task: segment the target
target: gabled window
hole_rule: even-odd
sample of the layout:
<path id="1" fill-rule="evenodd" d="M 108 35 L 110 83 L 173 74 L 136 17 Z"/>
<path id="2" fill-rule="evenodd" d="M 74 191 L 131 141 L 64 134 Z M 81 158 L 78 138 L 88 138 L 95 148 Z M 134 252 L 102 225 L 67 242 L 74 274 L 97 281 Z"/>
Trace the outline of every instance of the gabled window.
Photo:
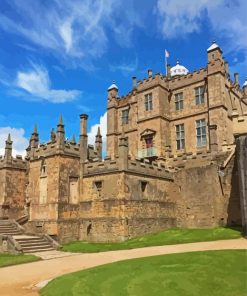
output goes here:
<path id="1" fill-rule="evenodd" d="M 205 146 L 206 146 L 207 141 L 206 138 L 206 123 L 205 119 L 201 119 L 196 121 L 196 127 L 197 141 L 197 145 L 198 147 Z"/>
<path id="2" fill-rule="evenodd" d="M 185 137 L 184 128 L 184 124 L 178 124 L 180 125 L 176 125 L 176 142 L 177 150 L 180 150 L 185 148 Z"/>
<path id="3" fill-rule="evenodd" d="M 175 110 L 182 110 L 183 108 L 183 93 L 179 93 L 175 94 Z"/>
<path id="4" fill-rule="evenodd" d="M 153 109 L 152 94 L 153 93 L 148 93 L 150 94 L 146 94 L 145 97 L 145 110 L 148 111 L 152 110 Z"/>
<path id="5" fill-rule="evenodd" d="M 203 104 L 204 104 L 204 86 L 199 86 L 201 87 L 196 87 L 195 90 L 195 101 L 196 105 Z"/>
<path id="6" fill-rule="evenodd" d="M 129 111 L 130 110 L 126 109 L 122 111 L 122 125 L 127 124 L 128 124 L 129 118 Z"/>

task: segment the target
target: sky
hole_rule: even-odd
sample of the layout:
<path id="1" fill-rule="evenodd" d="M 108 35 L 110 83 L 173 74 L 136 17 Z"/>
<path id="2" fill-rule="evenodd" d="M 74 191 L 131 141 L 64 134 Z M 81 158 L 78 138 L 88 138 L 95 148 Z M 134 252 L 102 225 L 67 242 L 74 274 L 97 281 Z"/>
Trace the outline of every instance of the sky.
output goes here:
<path id="1" fill-rule="evenodd" d="M 119 94 L 124 95 L 131 89 L 133 75 L 139 80 L 147 76 L 148 69 L 165 74 L 165 49 L 170 53 L 168 61 L 173 67 L 177 60 L 191 71 L 207 66 L 207 49 L 214 39 L 219 45 L 232 73 L 239 72 L 240 83 L 243 85 L 247 72 L 247 0 L 93 0 L 0 0 L 0 154 L 3 154 L 6 137 L 10 132 L 13 140 L 13 154 L 25 154 L 29 139 L 35 124 L 37 124 L 41 143 L 49 140 L 51 129 L 56 127 L 61 114 L 65 125 L 66 137 L 70 139 L 74 133 L 78 141 L 79 131 L 79 115 L 86 112 L 89 116 L 89 143 L 93 144 L 99 124 L 105 141 L 107 88 L 115 81 L 119 89 Z"/>

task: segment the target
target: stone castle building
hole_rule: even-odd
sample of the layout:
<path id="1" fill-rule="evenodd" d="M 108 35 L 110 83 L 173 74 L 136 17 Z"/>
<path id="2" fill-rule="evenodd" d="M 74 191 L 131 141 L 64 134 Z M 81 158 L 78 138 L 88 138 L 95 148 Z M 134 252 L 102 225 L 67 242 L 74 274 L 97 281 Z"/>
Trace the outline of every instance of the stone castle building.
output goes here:
<path id="1" fill-rule="evenodd" d="M 65 137 L 65 128 L 61 117 L 56 132 L 52 130 L 49 143 L 39 144 L 39 135 L 36 127 L 31 136 L 26 158 L 12 156 L 12 143 L 10 135 L 6 141 L 5 154 L 0 160 L 0 202 L 2 218 L 13 218 L 28 217 L 24 227 L 28 233 L 47 233 L 62 242 L 73 240 L 110 241 L 124 240 L 131 237 L 172 227 L 194 228 L 241 224 L 241 206 L 236 151 L 236 139 L 247 133 L 247 81 L 240 87 L 237 73 L 234 74 L 234 82 L 230 79 L 228 64 L 224 59 L 220 47 L 215 42 L 207 49 L 207 66 L 197 71 L 190 72 L 178 62 L 174 67 L 167 66 L 167 75 L 154 74 L 148 69 L 148 76 L 139 82 L 133 76 L 133 89 L 125 96 L 119 97 L 118 88 L 114 82 L 108 89 L 107 108 L 107 141 L 106 158 L 102 160 L 102 137 L 99 129 L 95 139 L 95 146 L 88 145 L 87 130 L 87 114 L 80 115 L 80 138 L 77 144 L 75 138 L 68 142 Z"/>

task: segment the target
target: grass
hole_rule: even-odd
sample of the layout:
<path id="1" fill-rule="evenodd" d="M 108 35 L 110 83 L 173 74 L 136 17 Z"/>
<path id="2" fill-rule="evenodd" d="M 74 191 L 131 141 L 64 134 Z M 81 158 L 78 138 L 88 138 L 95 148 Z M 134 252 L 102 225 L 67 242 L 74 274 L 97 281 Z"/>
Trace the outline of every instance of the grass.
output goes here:
<path id="1" fill-rule="evenodd" d="M 241 228 L 215 228 L 213 229 L 172 229 L 160 232 L 155 234 L 151 234 L 129 240 L 124 242 L 114 243 L 90 243 L 82 241 L 77 241 L 66 244 L 64 244 L 61 250 L 64 251 L 84 253 L 91 253 L 108 251 L 115 250 L 120 250 L 138 248 L 153 246 L 167 245 L 176 244 L 196 242 L 207 241 L 220 240 L 240 238 L 241 236 Z"/>
<path id="2" fill-rule="evenodd" d="M 247 274 L 247 250 L 225 250 L 223 251 L 212 251 L 174 254 L 143 258 L 118 262 L 97 267 L 63 276 L 52 281 L 40 291 L 42 296 L 136 296 L 153 296 L 162 295 L 176 296 L 180 295 L 187 296 L 234 296 L 247 296 L 247 286 L 246 282 Z"/>
<path id="3" fill-rule="evenodd" d="M 36 256 L 30 255 L 22 255 L 4 254 L 0 254 L 0 267 L 2 267 L 19 264 L 31 262 L 40 260 L 40 258 Z"/>

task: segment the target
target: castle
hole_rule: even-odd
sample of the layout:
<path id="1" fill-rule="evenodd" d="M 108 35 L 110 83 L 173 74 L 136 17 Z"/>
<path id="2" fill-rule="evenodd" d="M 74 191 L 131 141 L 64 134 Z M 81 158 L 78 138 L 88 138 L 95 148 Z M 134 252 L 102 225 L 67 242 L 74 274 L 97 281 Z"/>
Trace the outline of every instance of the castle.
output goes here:
<path id="1" fill-rule="evenodd" d="M 118 88 L 114 82 L 108 89 L 107 108 L 107 139 L 106 158 L 102 160 L 102 137 L 99 129 L 95 139 L 95 146 L 88 145 L 87 128 L 87 114 L 80 115 L 80 138 L 78 144 L 74 138 L 70 141 L 65 139 L 65 128 L 61 117 L 56 132 L 52 130 L 49 143 L 39 144 L 39 135 L 36 127 L 31 136 L 26 158 L 12 156 L 12 143 L 10 135 L 6 141 L 5 154 L 0 160 L 0 197 L 1 217 L 5 219 L 27 217 L 24 227 L 28 233 L 46 233 L 61 242 L 76 240 L 101 241 L 120 241 L 132 237 L 173 227 L 193 228 L 242 224 L 239 179 L 236 156 L 236 139 L 247 133 L 247 81 L 240 87 L 237 73 L 234 74 L 234 82 L 230 79 L 228 64 L 223 58 L 221 48 L 214 42 L 207 50 L 207 66 L 191 73 L 178 62 L 174 67 L 167 66 L 167 75 L 154 74 L 148 69 L 148 76 L 140 82 L 133 76 L 133 88 L 126 96 L 118 97 Z"/>

